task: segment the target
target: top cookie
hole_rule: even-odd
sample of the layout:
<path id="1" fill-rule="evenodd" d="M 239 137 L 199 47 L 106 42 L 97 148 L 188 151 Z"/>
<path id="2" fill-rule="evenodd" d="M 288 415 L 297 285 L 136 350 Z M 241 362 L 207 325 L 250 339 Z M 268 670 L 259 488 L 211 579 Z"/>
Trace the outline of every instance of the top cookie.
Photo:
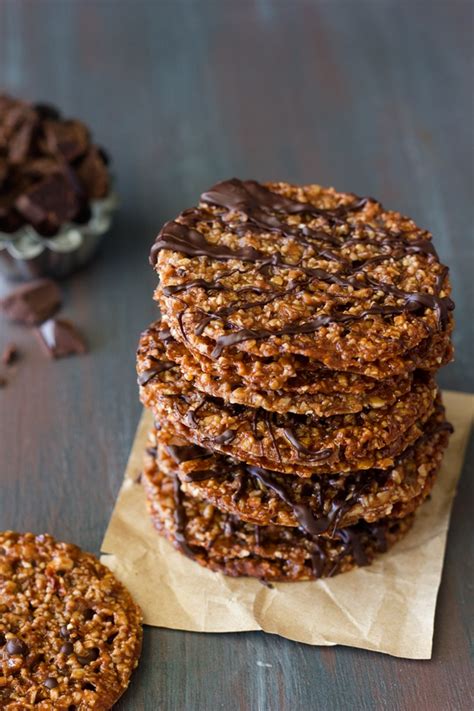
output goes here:
<path id="1" fill-rule="evenodd" d="M 152 248 L 150 259 L 161 279 L 156 295 L 174 337 L 187 345 L 193 352 L 214 359 L 224 368 L 240 355 L 275 359 L 290 354 L 309 357 L 331 368 L 343 370 L 366 363 L 402 356 L 439 332 L 449 333 L 452 323 L 448 269 L 440 263 L 429 233 L 398 213 L 386 210 L 373 198 L 360 198 L 316 185 L 295 186 L 284 183 L 260 183 L 234 179 L 219 183 L 203 194 L 199 206 L 185 211 L 163 227 Z"/>

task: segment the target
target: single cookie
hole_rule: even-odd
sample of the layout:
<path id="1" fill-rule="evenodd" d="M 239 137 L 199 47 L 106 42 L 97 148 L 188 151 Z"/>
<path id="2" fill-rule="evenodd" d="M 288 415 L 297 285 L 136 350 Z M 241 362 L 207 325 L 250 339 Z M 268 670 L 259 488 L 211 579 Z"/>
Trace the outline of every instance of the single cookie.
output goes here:
<path id="1" fill-rule="evenodd" d="M 453 349 L 451 341 L 452 323 L 445 331 L 436 333 L 425 339 L 416 347 L 399 356 L 374 360 L 369 363 L 359 360 L 349 364 L 341 360 L 336 370 L 330 369 L 319 361 L 295 353 L 285 353 L 276 358 L 259 358 L 236 350 L 231 358 L 215 360 L 204 355 L 188 341 L 184 347 L 199 364 L 202 371 L 211 375 L 216 372 L 221 372 L 224 379 L 230 371 L 236 374 L 246 383 L 255 388 L 278 390 L 285 388 L 288 381 L 302 378 L 311 379 L 312 375 L 318 376 L 323 368 L 328 372 L 355 375 L 371 379 L 380 380 L 405 376 L 417 369 L 433 372 L 452 361 L 453 357 Z M 169 328 L 170 335 L 176 340 L 180 340 L 180 335 Z"/>
<path id="2" fill-rule="evenodd" d="M 150 258 L 161 280 L 156 296 L 174 337 L 197 353 L 217 361 L 219 367 L 228 368 L 240 351 L 252 358 L 277 358 L 289 353 L 311 358 L 335 370 L 350 370 L 357 367 L 365 374 L 363 365 L 404 355 L 437 333 L 449 332 L 452 322 L 448 269 L 440 263 L 429 234 L 398 213 L 386 210 L 373 198 L 360 198 L 315 185 L 298 187 L 284 183 L 261 183 L 233 179 L 215 185 L 201 196 L 199 207 L 189 209 L 164 226 L 153 245 Z"/>
<path id="3" fill-rule="evenodd" d="M 95 557 L 73 545 L 55 541 L 51 536 L 2 532 L 0 538 L 0 709 L 26 709 L 79 711 L 83 709 L 109 709 L 125 691 L 140 654 L 142 637 L 141 612 L 121 583 Z"/>
<path id="4" fill-rule="evenodd" d="M 377 469 L 354 473 L 329 475 L 304 479 L 250 466 L 189 443 L 165 427 L 151 433 L 151 446 L 147 456 L 156 457 L 157 466 L 166 473 L 179 475 L 183 491 L 193 497 L 213 504 L 226 513 L 232 514 L 249 523 L 264 525 L 298 526 L 311 535 L 317 535 L 355 524 L 362 518 L 369 523 L 388 516 L 402 518 L 416 510 L 432 489 L 452 428 L 445 420 L 443 407 L 427 423 L 423 436 L 399 457 L 394 467 L 384 470 Z"/>
<path id="5" fill-rule="evenodd" d="M 148 508 L 154 525 L 160 534 L 165 536 L 176 548 L 203 566 L 230 576 L 251 576 L 266 581 L 302 581 L 331 576 L 348 571 L 355 567 L 370 564 L 376 555 L 386 551 L 409 530 L 413 521 L 413 515 L 402 519 L 384 519 L 374 524 L 363 523 L 336 531 L 333 538 L 321 537 L 311 538 L 296 528 L 279 526 L 254 526 L 242 522 L 231 515 L 223 513 L 210 504 L 192 498 L 183 492 L 178 477 L 166 475 L 157 468 L 155 460 L 149 457 L 142 480 L 147 493 Z"/>
<path id="6" fill-rule="evenodd" d="M 184 346 L 173 338 L 165 323 L 156 322 L 142 334 L 140 342 L 140 353 L 156 360 L 162 359 L 178 363 L 183 376 L 190 385 L 200 391 L 212 396 L 221 398 L 227 402 L 281 413 L 290 412 L 327 417 L 331 415 L 358 412 L 364 408 L 377 408 L 389 406 L 410 390 L 412 383 L 412 373 L 380 381 L 355 374 L 333 371 L 323 368 L 301 372 L 298 376 L 285 382 L 281 389 L 273 390 L 267 383 L 259 388 L 246 384 L 235 369 L 221 372 L 211 360 L 212 370 L 206 372 L 201 369 L 200 364 Z M 153 387 L 152 380 L 149 387 Z"/>

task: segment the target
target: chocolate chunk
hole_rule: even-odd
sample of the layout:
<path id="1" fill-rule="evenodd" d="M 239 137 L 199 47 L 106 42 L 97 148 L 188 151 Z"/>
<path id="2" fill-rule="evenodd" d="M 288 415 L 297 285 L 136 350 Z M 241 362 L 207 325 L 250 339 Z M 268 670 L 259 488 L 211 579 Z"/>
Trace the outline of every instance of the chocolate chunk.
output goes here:
<path id="1" fill-rule="evenodd" d="M 41 235 L 52 236 L 57 232 L 62 223 L 74 220 L 81 207 L 78 195 L 65 175 L 54 173 L 33 185 L 17 198 L 15 202 L 15 207 L 35 228 Z"/>
<path id="2" fill-rule="evenodd" d="M 66 642 L 61 646 L 60 650 L 60 654 L 61 653 L 68 656 L 73 653 L 74 649 L 73 644 L 70 642 Z M 62 633 L 61 636 L 63 636 Z"/>
<path id="3" fill-rule="evenodd" d="M 80 664 L 84 666 L 94 661 L 98 658 L 99 654 L 99 648 L 94 647 L 85 651 L 84 655 L 77 655 L 77 659 Z"/>
<path id="4" fill-rule="evenodd" d="M 48 677 L 44 682 L 44 686 L 49 689 L 52 689 L 58 686 L 58 683 L 56 679 L 52 677 Z"/>
<path id="5" fill-rule="evenodd" d="M 57 160 L 52 157 L 40 157 L 28 161 L 23 165 L 19 169 L 21 176 L 30 180 L 32 179 L 43 178 L 50 175 L 63 172 L 59 166 Z"/>
<path id="6" fill-rule="evenodd" d="M 27 157 L 30 152 L 34 135 L 38 125 L 38 121 L 34 115 L 27 119 L 15 133 L 9 142 L 9 149 L 8 156 L 9 162 L 13 165 L 21 164 Z"/>
<path id="7" fill-rule="evenodd" d="M 65 639 L 68 639 L 70 635 L 70 633 L 66 625 L 62 625 L 60 629 L 60 636 Z"/>
<path id="8" fill-rule="evenodd" d="M 26 656 L 28 649 L 26 645 L 20 639 L 16 638 L 11 638 L 7 643 L 6 648 L 7 654 L 12 656 L 15 655 Z"/>
<path id="9" fill-rule="evenodd" d="M 34 109 L 40 117 L 41 119 L 58 120 L 60 117 L 60 112 L 53 106 L 47 103 L 40 102 L 34 104 Z"/>
<path id="10" fill-rule="evenodd" d="M 10 343 L 4 348 L 1 359 L 4 365 L 10 365 L 14 363 L 18 359 L 19 353 L 15 344 L 14 343 Z"/>
<path id="11" fill-rule="evenodd" d="M 87 346 L 82 336 L 71 321 L 56 319 L 50 319 L 41 325 L 36 331 L 44 348 L 50 357 L 57 358 L 75 354 L 83 354 L 87 352 Z"/>
<path id="12" fill-rule="evenodd" d="M 109 190 L 109 178 L 107 168 L 101 153 L 97 147 L 92 146 L 80 163 L 77 169 L 79 177 L 89 197 L 93 199 L 99 199 L 105 197 Z"/>
<path id="13" fill-rule="evenodd" d="M 62 155 L 69 163 L 81 157 L 86 151 L 89 144 L 89 132 L 86 126 L 82 122 L 75 120 L 68 120 L 66 121 L 45 121 L 43 125 L 43 129 L 45 137 L 45 147 L 48 152 Z"/>
<path id="14" fill-rule="evenodd" d="M 11 234 L 17 231 L 24 223 L 24 219 L 16 210 L 13 206 L 13 201 L 15 200 L 15 196 L 11 191 L 0 196 L 0 232 L 4 232 L 8 234 Z"/>
<path id="15" fill-rule="evenodd" d="M 43 653 L 38 653 L 30 655 L 29 656 L 27 662 L 27 668 L 30 670 L 35 670 L 41 664 L 45 662 L 45 657 Z"/>
<path id="16" fill-rule="evenodd" d="M 0 187 L 1 189 L 7 179 L 9 171 L 9 167 L 7 162 L 5 158 L 0 157 Z"/>
<path id="17" fill-rule="evenodd" d="M 58 286 L 54 281 L 47 279 L 38 279 L 22 285 L 12 291 L 0 301 L 0 307 L 9 320 L 23 323 L 30 326 L 41 323 L 55 314 L 61 305 L 61 293 Z"/>

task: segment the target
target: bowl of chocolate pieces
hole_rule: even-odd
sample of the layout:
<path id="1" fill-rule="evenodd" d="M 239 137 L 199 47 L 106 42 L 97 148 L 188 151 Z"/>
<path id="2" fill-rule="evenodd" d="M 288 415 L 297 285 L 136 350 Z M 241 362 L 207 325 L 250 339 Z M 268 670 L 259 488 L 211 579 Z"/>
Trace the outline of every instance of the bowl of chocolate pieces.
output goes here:
<path id="1" fill-rule="evenodd" d="M 95 252 L 103 235 L 109 230 L 117 200 L 108 166 L 108 158 L 103 149 L 94 143 L 89 128 L 77 119 L 64 119 L 56 108 L 48 104 L 30 103 L 0 94 L 0 270 L 9 277 L 32 278 L 40 276 L 64 277 L 88 262 Z"/>

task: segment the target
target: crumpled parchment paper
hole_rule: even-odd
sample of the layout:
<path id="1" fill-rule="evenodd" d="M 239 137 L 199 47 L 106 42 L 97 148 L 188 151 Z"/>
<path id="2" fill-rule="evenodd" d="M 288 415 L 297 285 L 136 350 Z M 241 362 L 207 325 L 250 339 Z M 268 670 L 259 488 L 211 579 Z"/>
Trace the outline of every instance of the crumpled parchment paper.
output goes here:
<path id="1" fill-rule="evenodd" d="M 261 630 L 313 645 L 347 645 L 414 659 L 429 659 L 431 655 L 436 599 L 440 582 L 451 507 L 462 465 L 474 409 L 474 396 L 462 393 L 444 392 L 448 416 L 455 429 L 431 498 L 419 511 L 414 527 L 405 538 L 370 566 L 328 579 L 301 583 L 279 583 L 270 588 L 253 579 L 235 579 L 208 571 L 179 553 L 153 529 L 146 510 L 143 488 L 135 481 L 141 470 L 143 453 L 152 416 L 145 410 L 139 424 L 122 485 L 102 546 L 102 560 L 128 588 L 143 611 L 145 624 L 201 632 L 228 632 Z"/>

